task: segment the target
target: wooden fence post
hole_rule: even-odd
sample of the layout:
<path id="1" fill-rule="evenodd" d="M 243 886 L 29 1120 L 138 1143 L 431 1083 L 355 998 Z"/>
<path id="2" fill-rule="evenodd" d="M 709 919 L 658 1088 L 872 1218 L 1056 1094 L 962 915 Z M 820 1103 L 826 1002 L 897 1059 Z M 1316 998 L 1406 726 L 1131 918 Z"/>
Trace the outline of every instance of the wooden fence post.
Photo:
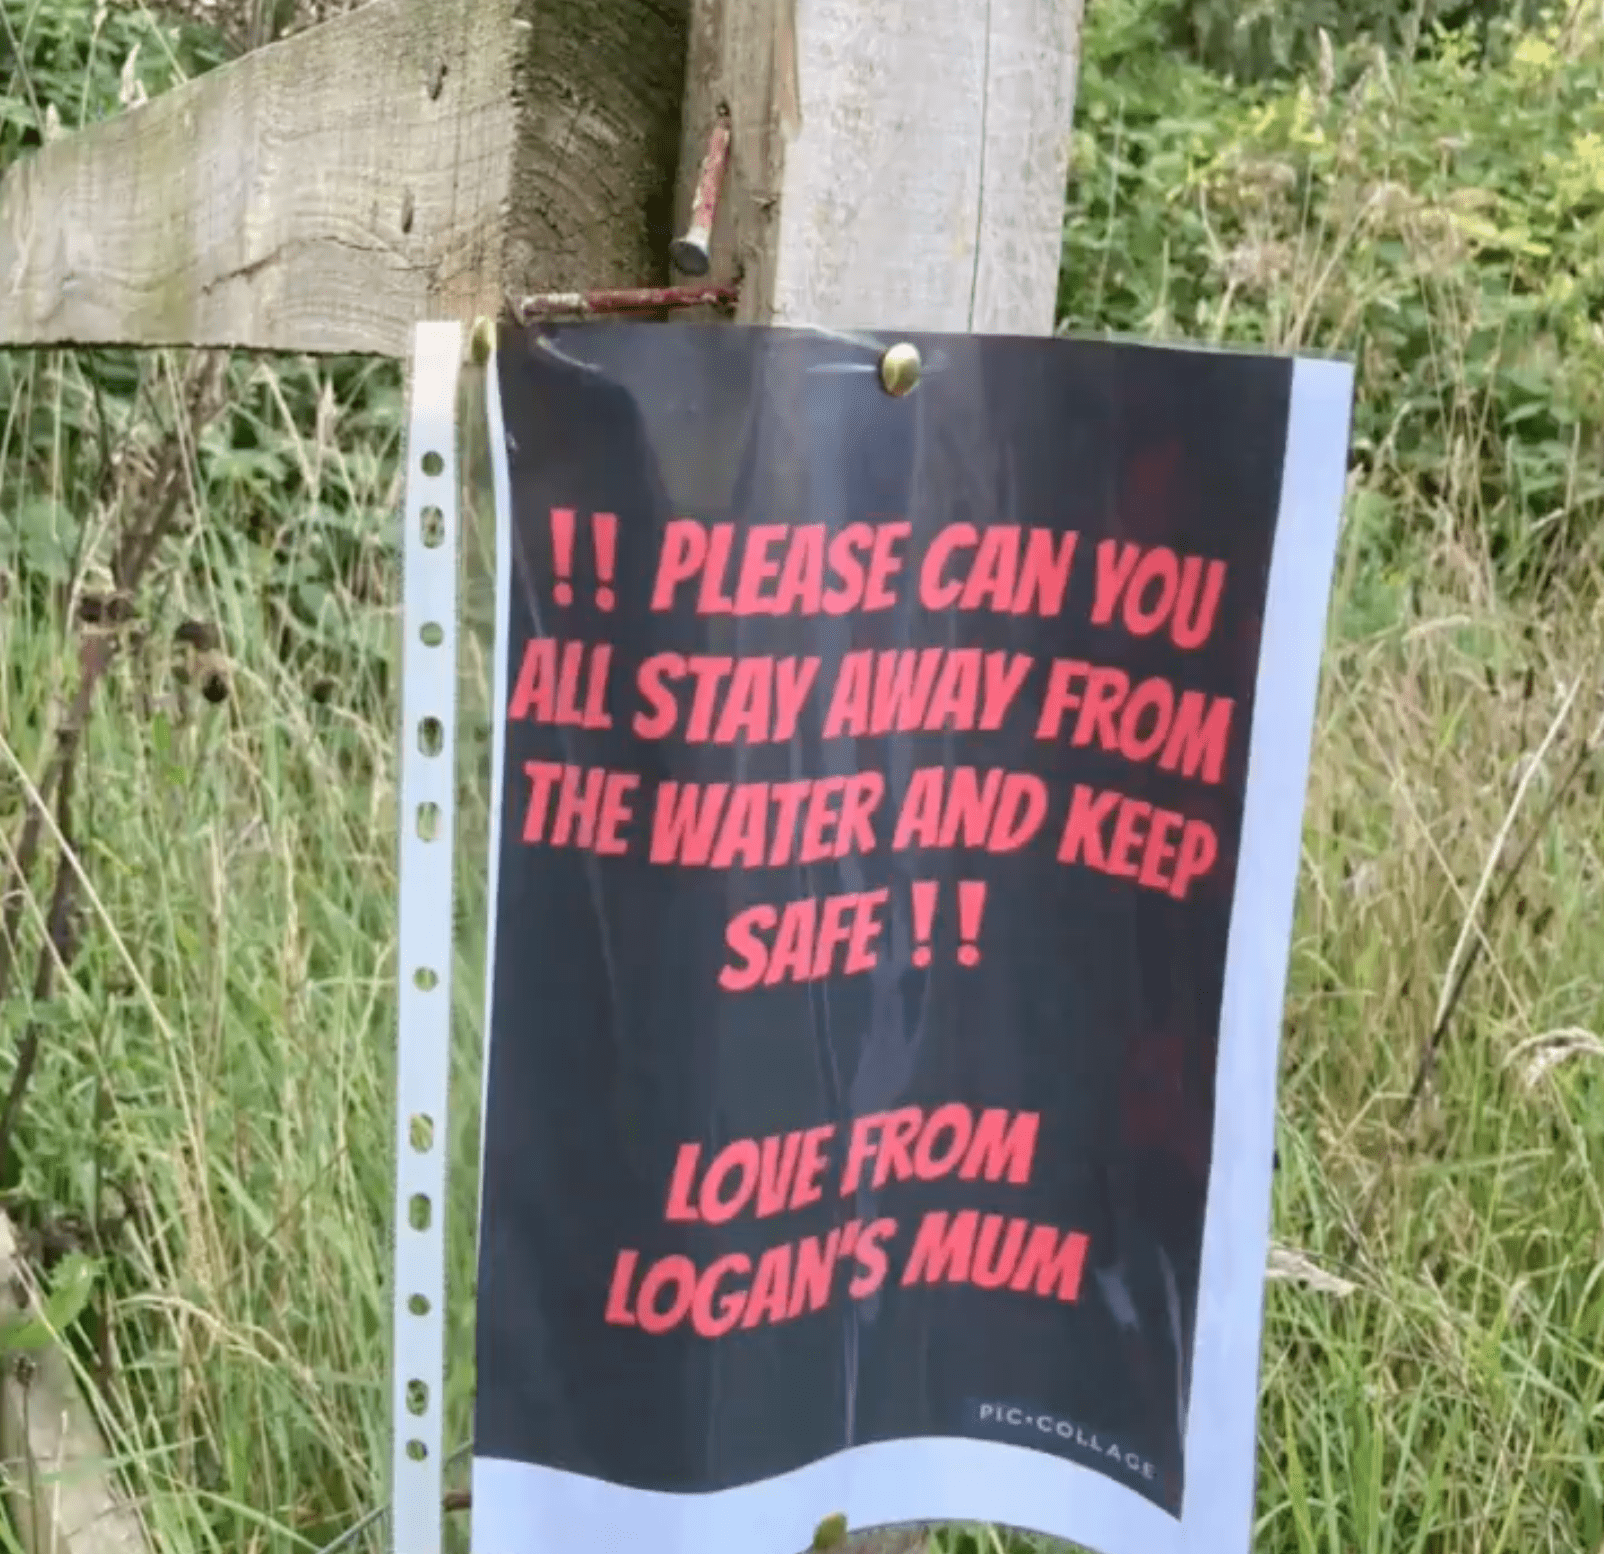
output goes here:
<path id="1" fill-rule="evenodd" d="M 712 245 L 711 281 L 740 281 L 740 321 L 853 329 L 1048 334 L 1054 321 L 1084 0 L 692 0 L 680 161 L 679 211 L 687 217 L 697 170 L 717 113 L 731 115 L 731 161 Z M 923 1544 L 923 1529 L 882 1529 L 850 1538 L 850 1554 L 908 1554 Z"/>
<path id="2" fill-rule="evenodd" d="M 1083 0 L 692 0 L 680 169 L 680 209 L 688 211 L 690 188 L 717 109 L 726 103 L 732 123 L 732 166 L 713 246 L 713 279 L 742 278 L 742 320 L 841 327 L 1046 334 L 1054 320 Z"/>

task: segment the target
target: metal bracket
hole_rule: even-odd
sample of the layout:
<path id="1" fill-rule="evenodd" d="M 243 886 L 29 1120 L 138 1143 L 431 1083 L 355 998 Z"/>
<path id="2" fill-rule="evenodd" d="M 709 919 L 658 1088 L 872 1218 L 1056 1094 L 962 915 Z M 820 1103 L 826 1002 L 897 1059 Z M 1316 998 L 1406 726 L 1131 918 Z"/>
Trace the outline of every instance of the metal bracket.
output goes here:
<path id="1" fill-rule="evenodd" d="M 446 1163 L 450 1059 L 457 636 L 458 479 L 456 403 L 464 334 L 459 323 L 421 323 L 414 332 L 403 539 L 402 706 L 399 802 L 399 1020 L 396 1082 L 391 1547 L 393 1554 L 439 1554 L 444 1544 L 442 1514 Z"/>

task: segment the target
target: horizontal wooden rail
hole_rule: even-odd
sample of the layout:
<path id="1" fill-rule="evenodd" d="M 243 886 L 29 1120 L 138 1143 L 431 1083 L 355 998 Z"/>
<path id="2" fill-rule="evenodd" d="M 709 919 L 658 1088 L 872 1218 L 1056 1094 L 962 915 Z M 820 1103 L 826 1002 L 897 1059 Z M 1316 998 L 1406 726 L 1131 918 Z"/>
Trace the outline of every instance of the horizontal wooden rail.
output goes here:
<path id="1" fill-rule="evenodd" d="M 665 277 L 684 65 L 684 8 L 658 0 L 379 0 L 234 62 L 112 119 L 67 135 L 11 166 L 0 180 L 0 346 L 60 344 L 189 345 L 404 356 L 415 321 L 496 312 L 507 293 L 651 284 Z"/>

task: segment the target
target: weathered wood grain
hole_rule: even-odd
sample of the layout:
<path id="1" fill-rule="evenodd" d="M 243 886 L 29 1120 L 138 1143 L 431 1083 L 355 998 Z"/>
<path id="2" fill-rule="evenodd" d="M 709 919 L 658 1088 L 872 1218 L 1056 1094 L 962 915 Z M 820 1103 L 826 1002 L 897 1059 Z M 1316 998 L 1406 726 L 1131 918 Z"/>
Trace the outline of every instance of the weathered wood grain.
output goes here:
<path id="1" fill-rule="evenodd" d="M 673 230 L 675 180 L 684 80 L 688 0 L 528 0 L 520 5 L 520 31 L 526 35 L 513 82 L 518 106 L 512 184 L 507 195 L 506 289 L 519 294 L 553 290 L 648 286 L 665 282 Z"/>
<path id="2" fill-rule="evenodd" d="M 78 1388 L 68 1360 L 57 1346 L 8 1357 L 6 1373 L 0 1379 L 0 1464 L 3 1468 L 12 1529 L 27 1554 L 151 1554 L 151 1546 L 136 1511 L 118 1490 L 110 1457 L 90 1410 Z M 10 1220 L 0 1213 L 0 1318 L 18 1317 L 35 1309 Z"/>
<path id="3" fill-rule="evenodd" d="M 1053 324 L 1083 0 L 715 0 L 693 0 L 681 161 L 681 210 L 717 103 L 728 102 L 733 124 L 732 173 L 714 249 L 714 275 L 743 275 L 743 318 L 819 325 L 1040 334 Z"/>
<path id="4" fill-rule="evenodd" d="M 0 344 L 177 344 L 404 355 L 415 321 L 498 312 L 505 294 L 558 287 L 649 284 L 664 277 L 684 64 L 684 0 L 374 0 L 371 4 L 250 55 L 114 119 L 66 136 L 9 169 L 0 183 Z"/>

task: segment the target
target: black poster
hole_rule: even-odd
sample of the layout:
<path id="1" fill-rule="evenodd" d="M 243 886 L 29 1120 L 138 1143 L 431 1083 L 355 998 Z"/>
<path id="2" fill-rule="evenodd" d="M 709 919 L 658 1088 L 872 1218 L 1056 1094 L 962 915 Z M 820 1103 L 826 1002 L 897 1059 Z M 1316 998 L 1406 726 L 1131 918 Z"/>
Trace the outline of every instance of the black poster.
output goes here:
<path id="1" fill-rule="evenodd" d="M 1348 368 L 1265 356 L 1048 340 L 913 335 L 920 381 L 904 396 L 883 387 L 880 356 L 900 338 L 727 327 L 593 324 L 505 334 L 495 363 L 500 545 L 494 881 L 478 1308 L 475 1548 L 494 1554 L 573 1546 L 792 1554 L 835 1512 L 854 1524 L 951 1517 L 1007 1521 L 1114 1550 L 1246 1547 L 1279 1013 L 1319 651 L 1346 448 Z"/>

